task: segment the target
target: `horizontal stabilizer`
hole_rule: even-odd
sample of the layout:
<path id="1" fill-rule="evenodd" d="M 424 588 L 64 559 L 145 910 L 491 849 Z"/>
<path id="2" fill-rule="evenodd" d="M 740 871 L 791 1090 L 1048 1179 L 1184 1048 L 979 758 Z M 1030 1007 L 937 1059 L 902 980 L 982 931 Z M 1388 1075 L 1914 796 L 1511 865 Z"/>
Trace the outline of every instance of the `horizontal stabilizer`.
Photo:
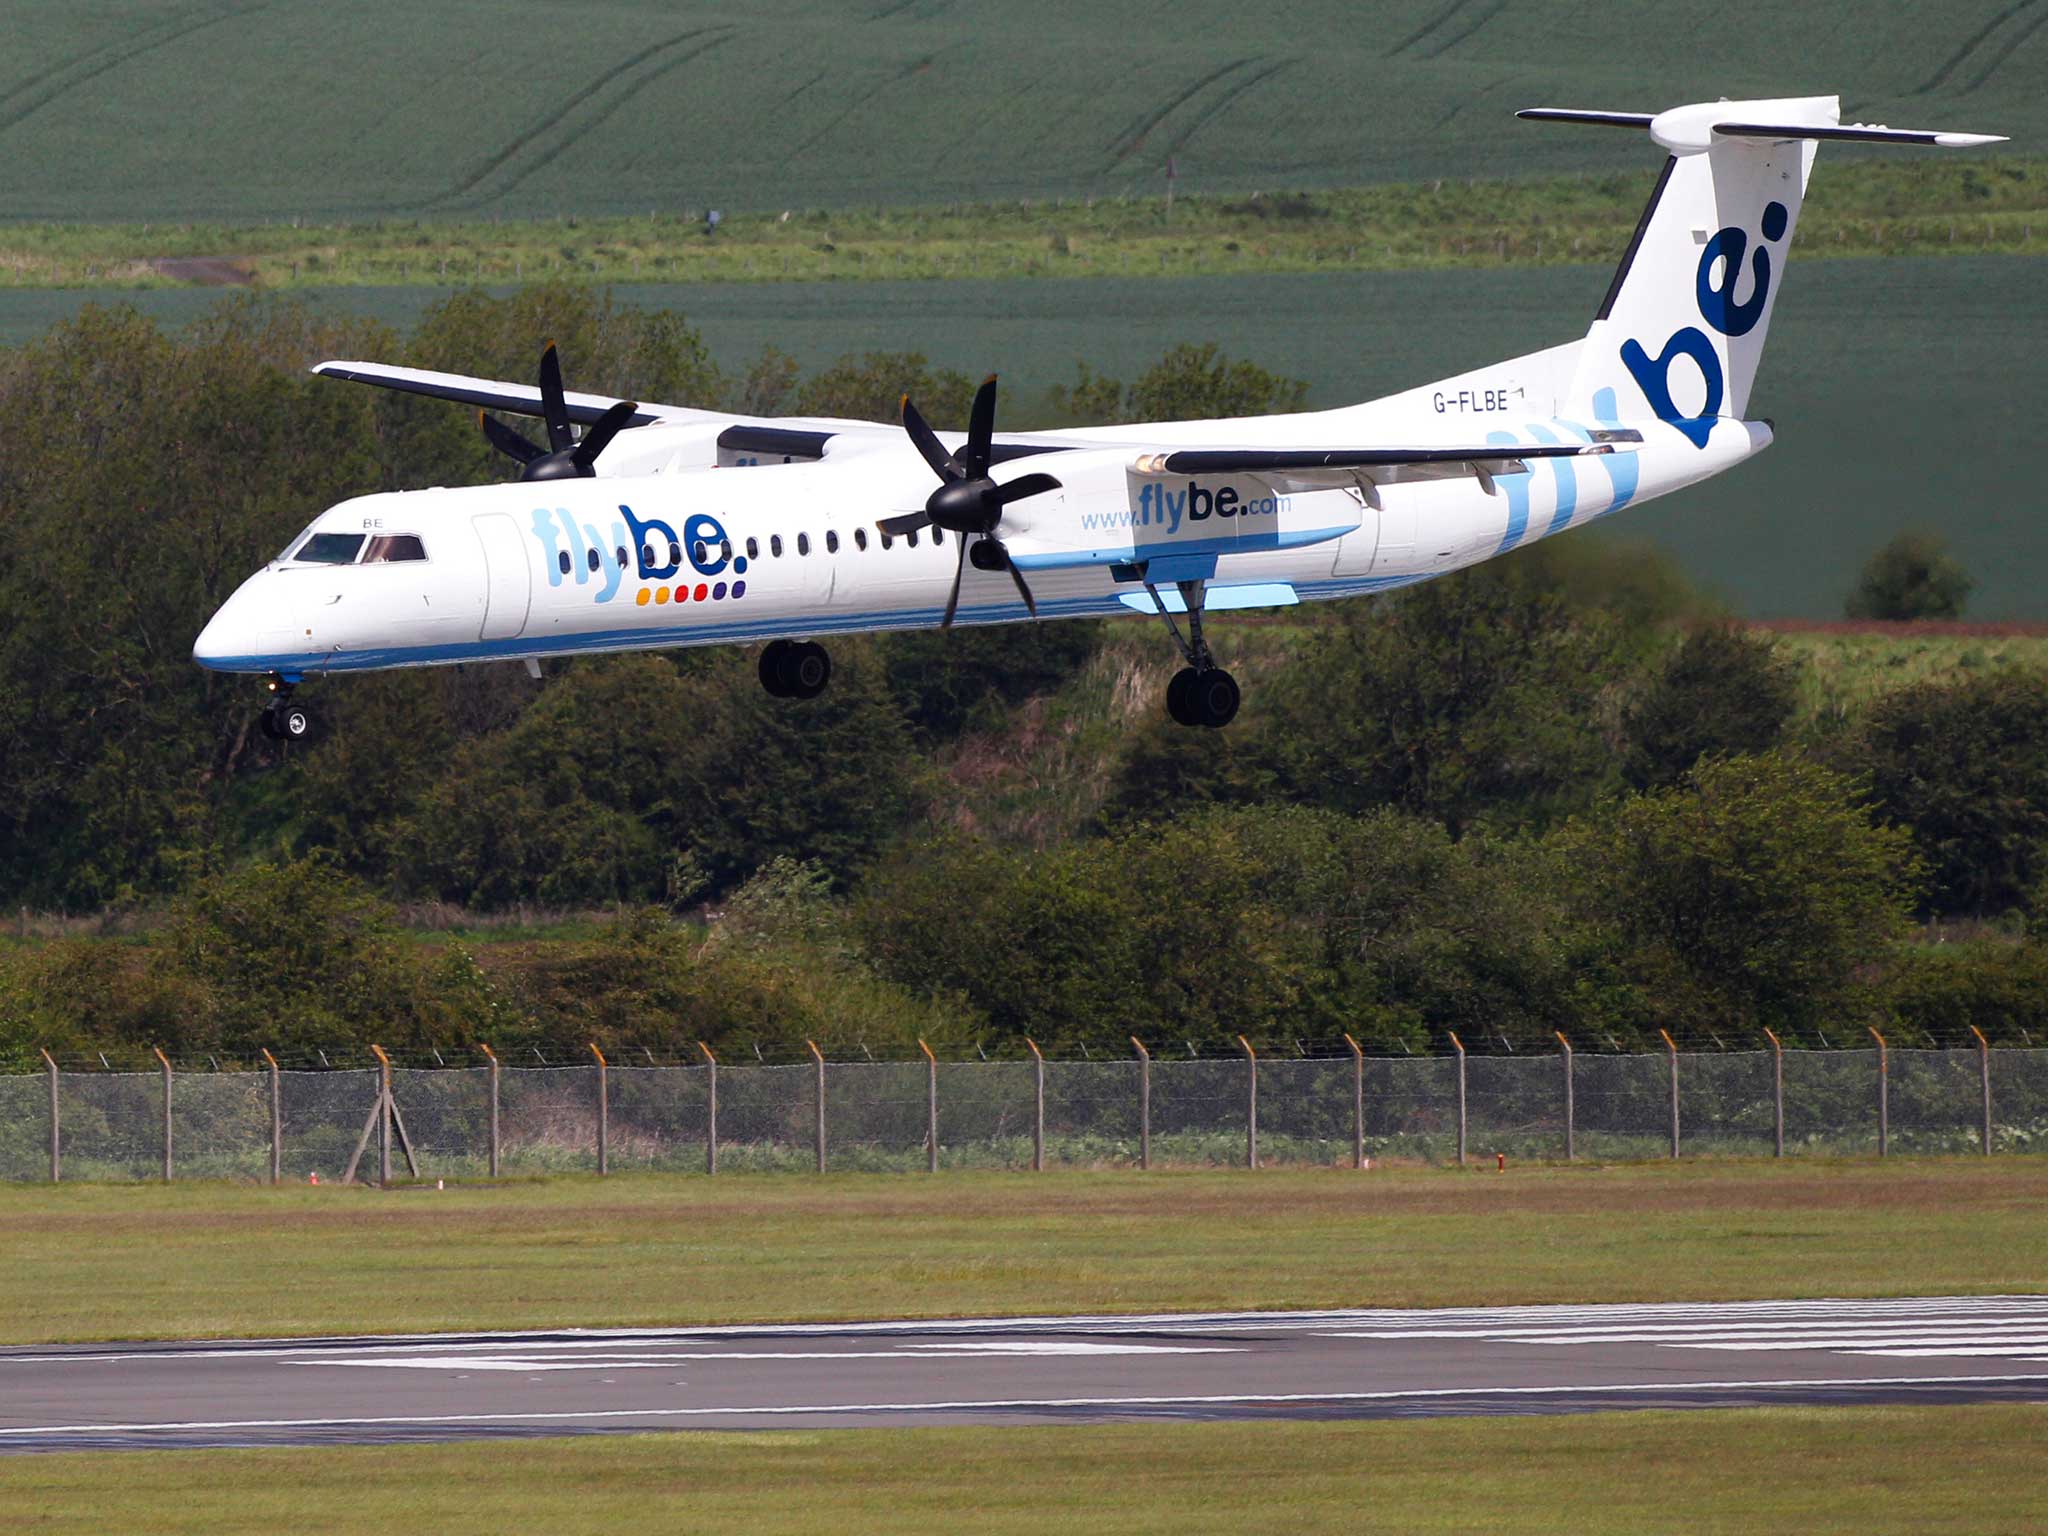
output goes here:
<path id="1" fill-rule="evenodd" d="M 1794 141 L 1840 141 L 1959 148 L 1972 148 L 2005 141 L 2003 136 L 1929 129 L 1895 129 L 1880 124 L 1840 124 L 1838 97 L 1814 97 L 1731 102 L 1693 103 L 1650 114 L 1566 108 L 1532 108 L 1517 112 L 1520 119 L 1643 129 L 1675 156 L 1702 153 L 1719 141 L 1778 143 Z"/>

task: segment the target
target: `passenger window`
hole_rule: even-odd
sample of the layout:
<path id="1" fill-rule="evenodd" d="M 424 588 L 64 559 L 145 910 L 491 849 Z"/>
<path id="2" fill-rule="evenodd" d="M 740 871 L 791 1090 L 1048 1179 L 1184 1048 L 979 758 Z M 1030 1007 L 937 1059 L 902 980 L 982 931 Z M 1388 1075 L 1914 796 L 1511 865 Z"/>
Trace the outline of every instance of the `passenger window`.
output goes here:
<path id="1" fill-rule="evenodd" d="M 807 556 L 810 551 L 810 547 L 807 533 L 798 533 L 796 546 L 799 556 Z"/>
<path id="2" fill-rule="evenodd" d="M 880 535 L 880 540 L 881 548 L 886 551 L 892 547 L 893 539 L 891 535 L 885 532 Z"/>
<path id="3" fill-rule="evenodd" d="M 857 549 L 863 551 L 867 550 L 867 536 L 864 528 L 857 527 L 854 534 L 854 540 Z"/>
<path id="4" fill-rule="evenodd" d="M 906 542 L 909 548 L 913 548 L 917 547 L 918 541 L 918 533 L 913 529 L 906 534 Z"/>
<path id="5" fill-rule="evenodd" d="M 730 539 L 722 539 L 720 547 L 722 560 L 729 563 L 733 557 L 733 548 Z"/>
<path id="6" fill-rule="evenodd" d="M 826 536 L 826 548 L 828 553 L 836 554 L 839 549 L 839 539 L 835 530 L 828 530 Z"/>
<path id="7" fill-rule="evenodd" d="M 653 546 L 649 544 L 642 544 L 640 553 L 643 566 L 650 570 L 656 567 L 656 561 Z"/>
<path id="8" fill-rule="evenodd" d="M 558 553 L 558 563 L 561 574 L 570 574 L 572 564 L 570 554 L 564 549 Z"/>
<path id="9" fill-rule="evenodd" d="M 745 543 L 746 556 L 750 561 L 758 558 L 758 547 L 757 540 L 752 537 L 748 537 Z"/>
<path id="10" fill-rule="evenodd" d="M 363 558 L 364 563 L 378 563 L 422 561 L 426 558 L 422 542 L 416 535 L 381 535 L 370 537 Z"/>
<path id="11" fill-rule="evenodd" d="M 939 546 L 942 542 L 942 530 L 935 525 L 931 531 L 931 537 L 934 547 Z"/>
<path id="12" fill-rule="evenodd" d="M 617 563 L 622 570 L 628 563 L 628 554 L 625 547 L 621 546 L 616 548 L 615 552 Z"/>
<path id="13" fill-rule="evenodd" d="M 702 539 L 693 542 L 693 561 L 700 568 L 708 563 L 708 552 L 706 543 Z"/>
<path id="14" fill-rule="evenodd" d="M 783 544 L 779 535 L 773 535 L 770 544 L 771 555 L 776 558 L 780 558 L 783 553 Z"/>
<path id="15" fill-rule="evenodd" d="M 669 545 L 669 565 L 678 566 L 682 563 L 682 552 L 678 543 L 672 541 Z"/>
<path id="16" fill-rule="evenodd" d="M 593 547 L 587 553 L 587 564 L 589 571 L 594 573 L 599 570 L 601 562 L 600 553 Z"/>

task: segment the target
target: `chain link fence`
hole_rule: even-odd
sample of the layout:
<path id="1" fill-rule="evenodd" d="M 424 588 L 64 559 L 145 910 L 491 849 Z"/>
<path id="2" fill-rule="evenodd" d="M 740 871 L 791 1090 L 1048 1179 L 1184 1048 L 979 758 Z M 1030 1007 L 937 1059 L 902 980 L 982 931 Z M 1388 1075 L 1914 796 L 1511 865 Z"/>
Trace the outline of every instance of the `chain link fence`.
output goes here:
<path id="1" fill-rule="evenodd" d="M 650 1065 L 172 1072 L 68 1071 L 0 1078 L 0 1177 L 11 1181 L 389 1177 L 387 1170 L 456 1178 L 640 1169 L 690 1171 L 1288 1164 L 1525 1159 L 2048 1151 L 2048 1050 L 1875 1050 L 1601 1055 L 1186 1059 Z"/>

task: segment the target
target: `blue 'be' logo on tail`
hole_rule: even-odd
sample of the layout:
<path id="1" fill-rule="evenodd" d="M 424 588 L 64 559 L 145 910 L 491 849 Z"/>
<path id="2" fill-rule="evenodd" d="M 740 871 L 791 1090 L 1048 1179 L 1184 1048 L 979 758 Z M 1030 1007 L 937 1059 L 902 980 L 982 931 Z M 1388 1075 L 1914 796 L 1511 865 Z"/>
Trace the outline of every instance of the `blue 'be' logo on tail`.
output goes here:
<path id="1" fill-rule="evenodd" d="M 1661 354 L 1653 358 L 1633 337 L 1622 344 L 1619 354 L 1657 418 L 1671 424 L 1699 448 L 1705 447 L 1725 394 L 1725 378 L 1714 342 L 1699 327 L 1685 326 L 1669 337 Z M 1696 272 L 1696 305 L 1704 322 L 1729 338 L 1746 335 L 1760 322 L 1767 306 L 1772 274 L 1770 252 L 1760 243 L 1751 258 L 1752 292 L 1740 303 L 1735 297 L 1750 236 L 1737 226 L 1722 227 L 1704 247 Z M 1699 414 L 1687 417 L 1678 410 L 1670 394 L 1669 369 L 1680 356 L 1691 358 L 1703 377 L 1706 395 Z M 1790 216 L 1784 204 L 1772 200 L 1764 209 L 1761 224 L 1764 241 L 1776 242 L 1785 236 Z M 1722 282 L 1717 287 L 1714 280 L 1718 263 Z"/>

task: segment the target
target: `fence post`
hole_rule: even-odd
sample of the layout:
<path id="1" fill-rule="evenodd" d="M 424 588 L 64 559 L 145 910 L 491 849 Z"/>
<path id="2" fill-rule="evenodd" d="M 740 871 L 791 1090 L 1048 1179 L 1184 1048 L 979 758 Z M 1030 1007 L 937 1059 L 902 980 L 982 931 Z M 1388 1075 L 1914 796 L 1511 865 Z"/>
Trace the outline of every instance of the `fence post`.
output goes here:
<path id="1" fill-rule="evenodd" d="M 379 1145 L 379 1188 L 388 1190 L 390 1185 L 391 1119 L 391 1083 L 389 1058 L 379 1045 L 372 1044 L 370 1048 L 380 1064 L 380 1086 L 376 1116 Z"/>
<path id="2" fill-rule="evenodd" d="M 1259 1168 L 1258 1149 L 1258 1070 L 1255 1050 L 1241 1033 L 1237 1038 L 1246 1056 L 1248 1069 L 1247 1090 L 1247 1168 L 1254 1169 Z"/>
<path id="3" fill-rule="evenodd" d="M 825 1060 L 814 1042 L 807 1039 L 806 1044 L 815 1060 L 815 1151 L 816 1171 L 821 1174 L 827 1169 L 826 1088 Z"/>
<path id="4" fill-rule="evenodd" d="M 1867 1026 L 1878 1047 L 1878 1155 L 1882 1158 L 1888 1155 L 1888 1050 L 1884 1037 L 1874 1026 Z"/>
<path id="5" fill-rule="evenodd" d="M 1139 1056 L 1140 1162 L 1141 1169 L 1150 1170 L 1150 1068 L 1151 1060 L 1148 1050 L 1137 1037 L 1131 1036 L 1131 1041 Z"/>
<path id="6" fill-rule="evenodd" d="M 717 1171 L 717 1087 L 718 1063 L 710 1048 L 700 1040 L 698 1046 L 706 1060 L 709 1070 L 706 1133 L 706 1175 L 715 1175 Z"/>
<path id="7" fill-rule="evenodd" d="M 61 1175 L 61 1149 L 59 1098 L 59 1070 L 53 1057 L 45 1048 L 41 1053 L 46 1063 L 48 1079 L 49 1119 L 49 1178 L 52 1183 L 59 1182 Z"/>
<path id="8" fill-rule="evenodd" d="M 282 1129 L 280 1073 L 275 1057 L 266 1048 L 262 1052 L 267 1063 L 269 1080 L 270 1168 L 270 1183 L 274 1186 L 281 1183 L 282 1161 Z"/>
<path id="9" fill-rule="evenodd" d="M 159 1047 L 152 1047 L 153 1051 L 160 1063 L 162 1084 L 161 1102 L 162 1118 L 162 1178 L 167 1184 L 173 1181 L 174 1162 L 173 1147 L 173 1103 L 172 1066 Z"/>
<path id="10" fill-rule="evenodd" d="M 1782 1158 L 1784 1154 L 1784 1113 L 1783 1058 L 1782 1044 L 1773 1031 L 1765 1027 L 1764 1032 L 1770 1043 L 1773 1055 L 1774 1150 L 1774 1157 Z"/>
<path id="11" fill-rule="evenodd" d="M 1659 1029 L 1667 1047 L 1670 1085 L 1670 1157 L 1676 1160 L 1680 1155 L 1680 1099 L 1678 1055 L 1675 1044 L 1668 1031 Z"/>
<path id="12" fill-rule="evenodd" d="M 1034 1057 L 1035 1071 L 1032 1168 L 1034 1172 L 1043 1171 L 1045 1066 L 1042 1054 L 1034 1041 L 1026 1036 L 1025 1043 Z"/>
<path id="13" fill-rule="evenodd" d="M 919 1037 L 918 1044 L 927 1061 L 927 1123 L 928 1173 L 938 1172 L 938 1120 L 936 1059 L 926 1043 Z"/>
<path id="14" fill-rule="evenodd" d="M 1992 1092 L 1990 1066 L 1988 1054 L 1988 1041 L 1980 1029 L 1972 1024 L 1971 1031 L 1978 1043 L 1982 1113 L 1981 1134 L 1981 1151 L 1983 1156 L 1990 1157 L 1992 1145 Z"/>
<path id="15" fill-rule="evenodd" d="M 1457 1061 L 1456 1085 L 1457 1089 L 1457 1161 L 1460 1168 L 1467 1165 L 1467 1102 L 1466 1057 L 1465 1049 L 1455 1032 L 1447 1032 L 1456 1053 Z"/>
<path id="16" fill-rule="evenodd" d="M 500 1062 L 489 1045 L 479 1042 L 479 1048 L 487 1058 L 488 1070 L 488 1162 L 489 1176 L 494 1179 L 500 1175 Z"/>
<path id="17" fill-rule="evenodd" d="M 1354 1169 L 1362 1169 L 1366 1166 L 1364 1132 L 1363 1054 L 1358 1042 L 1346 1032 L 1344 1036 L 1353 1058 L 1353 1093 Z"/>
<path id="18" fill-rule="evenodd" d="M 594 1041 L 588 1045 L 597 1063 L 597 1171 L 600 1177 L 608 1175 L 608 1062 Z"/>
<path id="19" fill-rule="evenodd" d="M 1568 1040 L 1560 1031 L 1555 1031 L 1561 1049 L 1564 1079 L 1564 1116 L 1566 1157 L 1568 1162 L 1575 1159 L 1575 1112 L 1573 1052 Z"/>

